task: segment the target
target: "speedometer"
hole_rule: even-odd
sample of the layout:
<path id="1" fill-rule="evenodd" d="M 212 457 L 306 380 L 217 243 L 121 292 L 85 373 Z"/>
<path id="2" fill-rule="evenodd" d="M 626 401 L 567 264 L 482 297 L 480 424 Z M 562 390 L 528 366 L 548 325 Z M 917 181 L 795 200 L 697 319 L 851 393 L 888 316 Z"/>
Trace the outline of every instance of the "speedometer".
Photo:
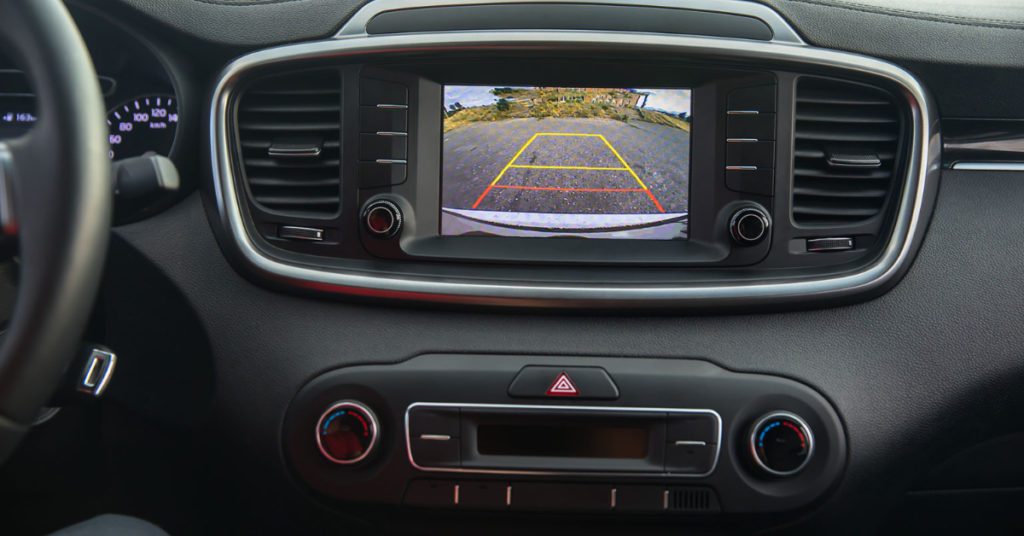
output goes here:
<path id="1" fill-rule="evenodd" d="M 145 95 L 124 102 L 111 109 L 107 116 L 109 131 L 110 158 L 114 160 L 141 155 L 148 152 L 153 152 L 168 157 L 173 144 L 178 120 L 177 102 L 173 96 L 165 95 Z"/>

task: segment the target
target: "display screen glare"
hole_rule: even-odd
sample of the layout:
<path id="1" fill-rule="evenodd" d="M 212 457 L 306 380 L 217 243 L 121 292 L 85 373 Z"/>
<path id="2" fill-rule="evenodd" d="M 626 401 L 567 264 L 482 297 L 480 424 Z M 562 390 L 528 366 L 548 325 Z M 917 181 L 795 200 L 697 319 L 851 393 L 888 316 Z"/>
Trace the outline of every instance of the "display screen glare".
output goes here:
<path id="1" fill-rule="evenodd" d="M 441 222 L 442 236 L 562 237 L 667 240 L 688 238 L 688 221 L 691 127 L 691 90 L 647 88 L 500 87 L 475 85 L 450 85 L 444 87 Z"/>

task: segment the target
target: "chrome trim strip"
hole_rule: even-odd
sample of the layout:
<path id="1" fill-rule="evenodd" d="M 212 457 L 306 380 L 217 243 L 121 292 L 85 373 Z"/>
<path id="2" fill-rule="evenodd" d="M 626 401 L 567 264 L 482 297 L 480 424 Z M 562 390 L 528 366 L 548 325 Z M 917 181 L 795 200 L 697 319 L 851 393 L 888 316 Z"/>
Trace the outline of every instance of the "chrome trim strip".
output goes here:
<path id="1" fill-rule="evenodd" d="M 970 161 L 960 161 L 954 163 L 950 169 L 957 170 L 988 171 L 1024 171 L 1024 162 L 992 162 Z"/>
<path id="2" fill-rule="evenodd" d="M 407 160 L 401 159 L 375 159 L 375 163 L 379 164 L 388 165 L 399 164 L 403 164 L 401 165 L 407 164 Z"/>
<path id="3" fill-rule="evenodd" d="M 757 138 L 726 138 L 727 143 L 749 143 L 761 141 Z"/>
<path id="4" fill-rule="evenodd" d="M 760 20 L 769 26 L 773 34 L 772 41 L 782 43 L 803 45 L 803 41 L 789 23 L 774 10 L 767 6 L 747 1 L 733 0 L 688 0 L 684 3 L 674 0 L 375 0 L 364 6 L 352 16 L 334 37 L 339 38 L 362 37 L 367 35 L 365 27 L 375 17 L 382 12 L 430 7 L 495 4 L 568 3 L 623 5 L 642 7 L 658 7 L 694 11 L 714 12 L 748 16 Z"/>
<path id="5" fill-rule="evenodd" d="M 742 165 L 732 165 L 724 167 L 728 171 L 756 171 L 759 169 L 758 166 Z"/>
<path id="6" fill-rule="evenodd" d="M 840 297 L 884 286 L 904 270 L 914 248 L 914 238 L 924 233 L 925 194 L 931 191 L 929 181 L 938 179 L 940 147 L 937 116 L 931 100 L 921 83 L 906 70 L 887 62 L 855 54 L 781 43 L 671 35 L 612 32 L 491 31 L 354 37 L 282 46 L 248 54 L 227 65 L 213 91 L 209 126 L 215 196 L 221 219 L 245 263 L 254 273 L 284 284 L 330 292 L 395 299 L 508 306 L 547 307 L 625 306 L 649 308 L 686 305 L 697 306 L 795 302 Z M 908 165 L 891 238 L 874 263 L 857 272 L 795 280 L 729 284 L 724 283 L 628 285 L 573 283 L 534 283 L 513 281 L 459 280 L 422 275 L 408 276 L 292 264 L 273 258 L 256 245 L 245 220 L 233 172 L 229 130 L 232 95 L 243 74 L 253 68 L 328 57 L 343 61 L 356 61 L 391 52 L 466 50 L 471 49 L 550 51 L 605 51 L 612 49 L 650 53 L 670 53 L 691 58 L 734 57 L 753 62 L 764 61 L 836 68 L 884 79 L 902 87 L 911 111 Z"/>
<path id="7" fill-rule="evenodd" d="M 443 403 L 415 402 L 407 407 L 404 417 L 406 452 L 408 460 L 413 468 L 427 472 L 503 475 L 530 475 L 535 476 L 554 475 L 593 476 L 606 478 L 610 475 L 623 476 L 686 478 L 702 478 L 711 475 L 717 467 L 721 450 L 723 421 L 719 413 L 710 409 L 653 408 L 634 407 L 533 405 L 503 404 Z M 688 474 L 665 472 L 613 472 L 538 470 L 508 470 L 500 469 L 437 467 L 421 466 L 415 460 L 412 453 L 409 418 L 411 410 L 418 407 L 435 408 L 486 409 L 517 410 L 540 410 L 592 412 L 643 413 L 666 413 L 674 415 L 713 415 L 717 423 L 717 434 L 715 442 L 715 454 L 711 469 L 704 474 Z"/>
<path id="8" fill-rule="evenodd" d="M 761 113 L 757 110 L 727 110 L 726 115 L 758 115 Z"/>

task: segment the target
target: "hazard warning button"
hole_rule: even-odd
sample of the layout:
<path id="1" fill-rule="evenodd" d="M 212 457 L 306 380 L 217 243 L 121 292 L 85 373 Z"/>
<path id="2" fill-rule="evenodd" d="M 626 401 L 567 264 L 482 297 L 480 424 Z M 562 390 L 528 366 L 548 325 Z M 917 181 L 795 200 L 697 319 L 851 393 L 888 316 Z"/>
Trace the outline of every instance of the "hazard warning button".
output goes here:
<path id="1" fill-rule="evenodd" d="M 508 395 L 515 398 L 555 398 L 589 400 L 613 400 L 619 398 L 619 390 L 611 378 L 602 367 L 568 367 L 532 366 L 522 368 L 509 387 Z"/>

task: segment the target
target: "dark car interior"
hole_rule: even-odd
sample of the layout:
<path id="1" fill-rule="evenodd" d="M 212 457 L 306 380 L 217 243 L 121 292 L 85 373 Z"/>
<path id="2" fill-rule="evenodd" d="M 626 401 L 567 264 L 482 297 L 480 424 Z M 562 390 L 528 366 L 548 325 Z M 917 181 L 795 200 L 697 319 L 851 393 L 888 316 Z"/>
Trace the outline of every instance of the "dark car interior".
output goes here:
<path id="1" fill-rule="evenodd" d="M 0 521 L 2 534 L 1022 534 L 1024 524 L 1024 237 L 1018 215 L 1024 213 L 1024 5 L 991 0 L 458 0 L 2 0 L 0 8 Z"/>

